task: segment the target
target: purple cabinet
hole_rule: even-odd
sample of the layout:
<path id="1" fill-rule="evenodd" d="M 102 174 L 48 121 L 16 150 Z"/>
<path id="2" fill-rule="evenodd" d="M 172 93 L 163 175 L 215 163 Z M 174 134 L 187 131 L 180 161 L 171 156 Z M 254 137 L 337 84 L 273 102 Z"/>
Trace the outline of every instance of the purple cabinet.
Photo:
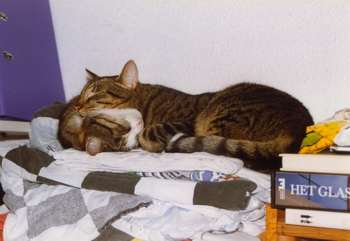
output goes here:
<path id="1" fill-rule="evenodd" d="M 0 117 L 3 117 L 27 120 L 31 119 L 32 113 L 42 106 L 47 105 L 55 101 L 64 101 L 64 91 L 60 71 L 51 15 L 48 0 L 0 0 L 0 10 L 2 17 L 0 15 L 0 49 L 1 53 L 0 60 Z"/>

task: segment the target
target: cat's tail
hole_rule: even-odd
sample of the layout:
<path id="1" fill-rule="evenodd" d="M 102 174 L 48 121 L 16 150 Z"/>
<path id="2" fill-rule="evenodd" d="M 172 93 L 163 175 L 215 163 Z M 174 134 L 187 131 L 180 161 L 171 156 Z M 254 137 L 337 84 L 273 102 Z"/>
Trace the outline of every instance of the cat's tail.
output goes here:
<path id="1" fill-rule="evenodd" d="M 166 148 L 166 152 L 179 152 L 183 153 L 202 152 L 206 152 L 219 155 L 234 157 L 243 160 L 245 166 L 257 170 L 267 171 L 280 168 L 281 166 L 281 160 L 278 155 L 281 153 L 292 152 L 296 152 L 299 146 L 299 143 L 295 143 L 292 137 L 287 135 L 285 136 L 280 136 L 268 141 L 255 141 L 231 139 L 219 136 L 207 136 L 199 137 L 176 134 L 168 144 Z"/>

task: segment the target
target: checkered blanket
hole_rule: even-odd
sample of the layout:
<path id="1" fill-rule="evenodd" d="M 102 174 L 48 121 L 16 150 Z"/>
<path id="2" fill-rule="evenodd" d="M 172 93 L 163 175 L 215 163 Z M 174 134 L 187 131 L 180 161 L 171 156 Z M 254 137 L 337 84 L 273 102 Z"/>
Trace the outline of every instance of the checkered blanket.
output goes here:
<path id="1" fill-rule="evenodd" d="M 51 185 L 49 178 L 45 181 L 38 176 L 39 164 L 45 166 L 47 163 L 40 157 L 44 154 L 23 146 L 15 150 L 8 154 L 7 158 L 1 158 L 1 180 L 5 193 L 3 201 L 11 213 L 7 218 L 4 230 L 4 240 L 19 240 L 24 241 L 29 240 L 46 241 L 50 240 L 81 241 L 89 240 L 100 241 L 114 240 L 119 241 L 129 241 L 134 238 L 110 225 L 121 216 L 151 204 L 151 199 L 147 197 L 111 192 L 101 192 L 73 187 L 65 185 Z M 17 151 L 24 155 L 21 163 L 9 161 Z M 32 165 L 34 160 L 38 161 L 38 165 Z M 34 152 L 37 159 L 34 159 Z"/>
<path id="2" fill-rule="evenodd" d="M 14 215 L 9 215 L 5 231 L 6 240 L 33 240 L 42 241 L 53 240 L 52 237 L 58 240 L 96 240 L 100 241 L 109 240 L 123 241 L 132 240 L 131 236 L 116 229 L 112 224 L 123 215 L 137 210 L 150 204 L 152 199 L 164 200 L 182 204 L 193 204 L 206 205 L 229 210 L 240 210 L 246 207 L 250 198 L 250 194 L 255 190 L 257 184 L 244 179 L 222 182 L 198 182 L 178 180 L 170 180 L 148 177 L 142 177 L 135 172 L 129 173 L 123 173 L 114 171 L 107 171 L 109 168 L 92 171 L 88 168 L 78 169 L 73 166 L 66 166 L 64 162 L 36 149 L 25 146 L 21 146 L 8 152 L 1 160 L 1 182 L 6 193 L 4 201 Z"/>

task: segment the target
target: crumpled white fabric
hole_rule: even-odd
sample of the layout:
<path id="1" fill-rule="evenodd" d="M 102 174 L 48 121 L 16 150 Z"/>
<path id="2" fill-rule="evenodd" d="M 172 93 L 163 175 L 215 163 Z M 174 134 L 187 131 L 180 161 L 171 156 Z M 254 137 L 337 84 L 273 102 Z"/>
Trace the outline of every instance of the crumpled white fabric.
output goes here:
<path id="1" fill-rule="evenodd" d="M 190 170 L 208 170 L 230 174 L 235 173 L 239 176 L 247 178 L 257 183 L 258 187 L 246 210 L 240 211 L 229 211 L 206 206 L 182 205 L 154 200 L 154 204 L 148 207 L 127 215 L 114 223 L 114 227 L 140 238 L 151 241 L 173 241 L 180 237 L 191 237 L 196 240 L 217 240 L 225 240 L 229 235 L 219 235 L 220 231 L 225 233 L 241 231 L 246 233 L 235 237 L 245 237 L 241 240 L 256 240 L 256 236 L 264 230 L 264 207 L 263 202 L 269 201 L 269 195 L 270 181 L 268 176 L 245 168 L 241 160 L 233 158 L 213 155 L 208 153 L 193 153 L 189 154 L 179 153 L 151 153 L 140 150 L 134 150 L 124 154 L 119 152 L 117 157 L 111 153 L 101 153 L 95 156 L 91 156 L 86 153 L 70 149 L 64 151 L 57 139 L 58 120 L 46 117 L 41 117 L 32 120 L 32 130 L 30 134 L 30 145 L 54 156 L 58 164 L 70 165 L 71 169 L 101 171 L 113 168 L 117 171 L 123 172 L 128 171 L 145 171 Z M 216 230 L 216 234 L 211 233 L 210 230 Z"/>
<path id="2" fill-rule="evenodd" d="M 342 109 L 336 112 L 335 113 L 332 118 L 334 120 L 350 120 L 350 108 L 344 108 L 346 109 Z"/>
<path id="3" fill-rule="evenodd" d="M 240 159 L 222 156 L 219 156 L 203 152 L 191 153 L 153 153 L 137 149 L 127 152 L 105 152 L 92 156 L 84 152 L 71 149 L 51 153 L 56 161 L 55 163 L 59 165 L 61 163 L 70 168 L 82 171 L 102 171 L 106 170 L 118 172 L 150 172 L 176 170 L 206 170 L 228 174 L 235 173 L 242 168 L 243 163 Z"/>
<path id="4" fill-rule="evenodd" d="M 57 119 L 52 118 L 48 117 L 40 117 L 36 118 L 31 121 L 30 142 L 30 146 L 38 149 L 42 151 L 47 153 L 51 151 L 58 151 L 63 150 L 63 149 L 60 143 L 57 138 L 58 128 L 58 124 L 59 120 Z"/>
<path id="5" fill-rule="evenodd" d="M 245 237 L 251 237 L 252 240 L 255 240 L 254 236 L 260 234 L 265 228 L 264 218 L 265 216 L 263 203 L 253 199 L 246 210 L 238 211 L 229 211 L 206 206 L 182 205 L 175 205 L 172 203 L 154 200 L 152 205 L 148 207 L 126 215 L 112 224 L 114 227 L 141 239 L 151 241 L 166 241 L 183 240 L 183 236 L 196 240 L 202 240 L 204 236 L 216 237 L 216 240 L 226 240 L 225 235 L 239 231 L 246 233 Z M 213 240 L 215 239 L 203 239 L 205 240 Z M 211 232 L 215 229 L 215 233 Z"/>
<path id="6" fill-rule="evenodd" d="M 239 231 L 237 231 L 232 233 L 226 234 L 220 234 L 206 233 L 197 238 L 197 237 L 192 240 L 194 241 L 260 241 L 260 239 L 258 237 L 250 235 L 246 233 Z"/>
<path id="7" fill-rule="evenodd" d="M 350 123 L 346 125 L 342 127 L 342 128 L 339 132 L 335 137 L 333 141 L 338 146 L 349 146 L 350 148 Z"/>
<path id="8" fill-rule="evenodd" d="M 24 139 L 22 140 L 15 140 L 1 141 L 0 148 L 0 156 L 5 156 L 8 151 L 22 145 L 28 145 L 29 143 L 28 139 Z"/>
<path id="9" fill-rule="evenodd" d="M 332 121 L 340 121 L 349 120 L 350 122 L 350 108 L 346 108 L 339 110 L 334 113 L 333 116 L 322 121 L 319 123 L 324 123 Z"/>
<path id="10" fill-rule="evenodd" d="M 191 237 L 195 240 L 235 240 L 240 241 L 257 240 L 255 236 L 264 230 L 264 200 L 268 199 L 270 181 L 268 175 L 263 174 L 244 168 L 240 168 L 239 162 L 234 165 L 236 175 L 250 179 L 257 183 L 259 187 L 259 191 L 253 195 L 246 210 L 238 211 L 230 211 L 202 205 L 182 205 L 175 203 L 154 200 L 155 204 L 149 207 L 124 216 L 122 219 L 114 223 L 115 227 L 132 235 L 152 241 L 174 241 L 178 237 Z M 212 159 L 225 159 L 225 157 L 211 156 L 206 153 L 196 153 L 196 155 L 205 156 L 210 166 L 215 169 L 219 167 L 219 172 L 227 166 L 215 163 Z M 87 155 L 75 155 L 68 149 L 67 152 L 57 152 L 56 154 L 61 157 L 65 156 L 79 158 L 89 156 Z M 102 168 L 110 165 L 115 159 L 103 164 Z M 146 152 L 136 150 L 141 158 Z M 187 159 L 182 156 L 178 161 L 185 163 Z M 232 158 L 228 158 L 225 162 L 232 163 Z M 69 161 L 63 157 L 62 162 Z M 164 168 L 170 166 L 166 165 L 160 165 Z M 195 154 L 185 154 L 189 157 Z M 88 163 L 89 159 L 82 158 Z M 227 234 L 227 232 L 233 232 L 233 234 Z M 215 234 L 211 231 L 215 229 Z M 220 233 L 225 233 L 225 235 L 220 235 Z M 154 154 L 154 157 L 160 154 Z M 74 168 L 82 168 L 78 166 Z M 212 169 L 206 167 L 204 169 Z M 260 195 L 265 193 L 267 195 Z M 234 237 L 236 239 L 229 239 Z"/>
<path id="11" fill-rule="evenodd" d="M 335 137 L 333 141 L 337 146 L 350 146 L 350 113 L 350 108 L 346 108 L 338 111 L 330 118 L 324 121 L 324 122 L 333 121 L 348 121 L 349 123 L 349 124 L 346 125 L 342 127 L 342 128 L 339 132 Z"/>

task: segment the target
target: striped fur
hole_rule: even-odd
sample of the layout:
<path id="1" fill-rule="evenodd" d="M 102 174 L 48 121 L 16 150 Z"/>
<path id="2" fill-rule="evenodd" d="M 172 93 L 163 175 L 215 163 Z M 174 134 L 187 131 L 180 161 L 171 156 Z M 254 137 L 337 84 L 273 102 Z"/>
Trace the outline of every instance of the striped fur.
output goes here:
<path id="1" fill-rule="evenodd" d="M 79 150 L 86 150 L 89 154 L 94 155 L 103 151 L 115 151 L 128 150 L 126 143 L 128 142 L 126 137 L 130 130 L 130 127 L 124 122 L 117 123 L 101 115 L 91 118 L 83 115 L 77 111 L 77 96 L 68 104 L 60 119 L 58 137 L 62 145 L 66 148 L 72 147 Z"/>
<path id="2" fill-rule="evenodd" d="M 171 152 L 192 152 L 201 151 L 241 158 L 248 167 L 260 170 L 276 168 L 281 164 L 277 154 L 284 152 L 296 152 L 304 135 L 305 128 L 313 123 L 311 116 L 303 104 L 290 95 L 280 90 L 259 84 L 247 83 L 237 84 L 217 92 L 192 95 L 173 89 L 158 85 L 143 84 L 138 81 L 138 74 L 136 64 L 130 60 L 124 67 L 120 75 L 115 76 L 99 77 L 95 74 L 84 88 L 77 102 L 81 113 L 85 113 L 97 108 L 134 108 L 141 112 L 145 128 L 138 138 L 139 144 L 146 150 L 154 152 L 166 151 Z M 174 141 L 171 141 L 175 135 L 183 132 L 183 136 Z"/>

